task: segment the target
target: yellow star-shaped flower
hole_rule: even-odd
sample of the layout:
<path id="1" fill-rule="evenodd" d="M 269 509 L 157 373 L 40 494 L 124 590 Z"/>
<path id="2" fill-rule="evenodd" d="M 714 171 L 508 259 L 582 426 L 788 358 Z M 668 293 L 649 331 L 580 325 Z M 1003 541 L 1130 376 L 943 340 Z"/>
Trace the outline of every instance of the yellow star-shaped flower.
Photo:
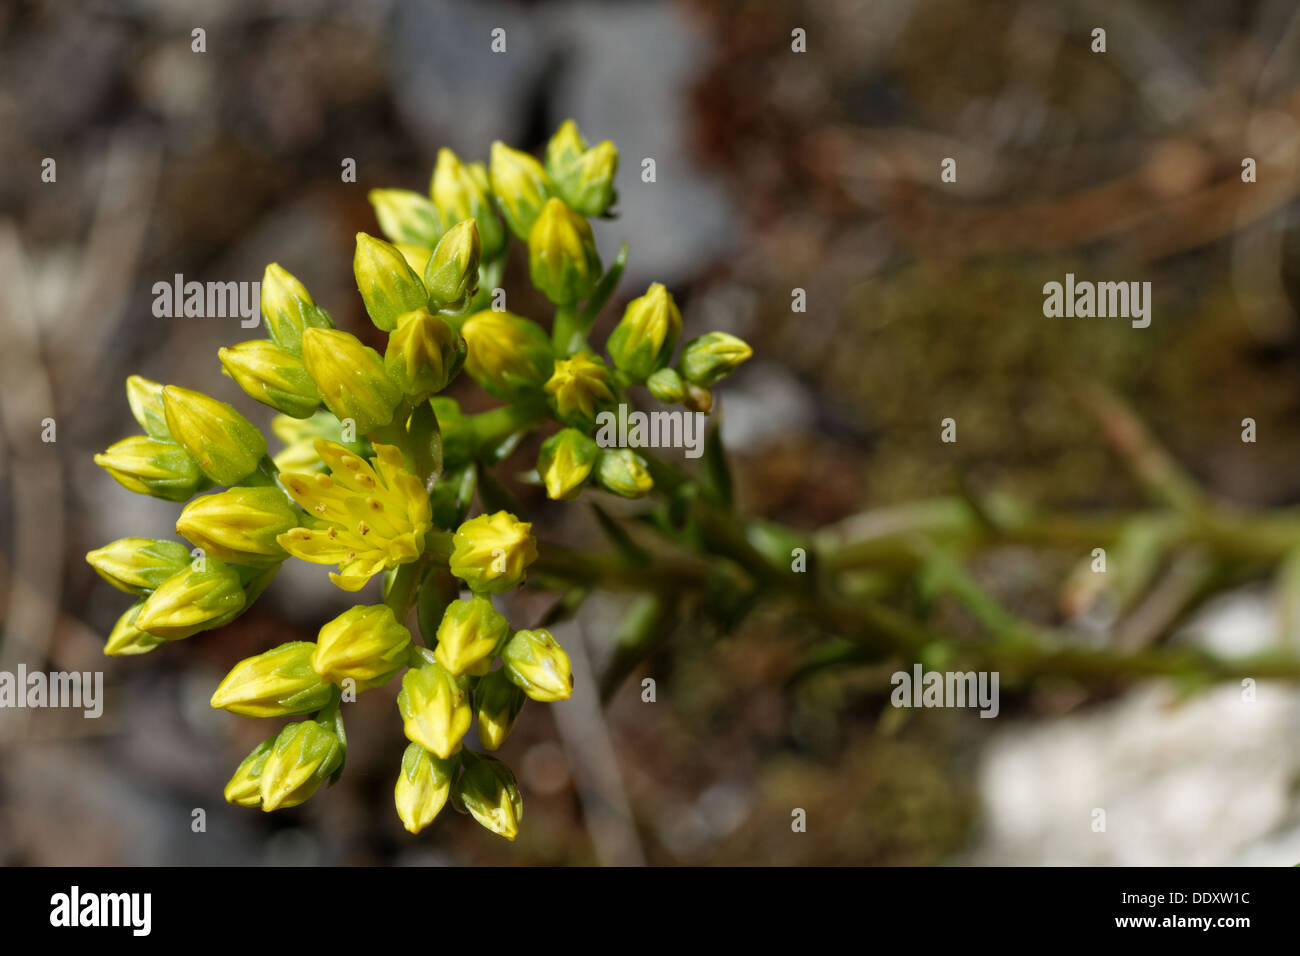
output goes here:
<path id="1" fill-rule="evenodd" d="M 309 527 L 295 528 L 278 536 L 277 541 L 289 554 L 315 564 L 338 564 L 339 572 L 329 574 L 332 581 L 346 591 L 357 591 L 375 574 L 418 559 L 432 520 L 428 496 L 420 480 L 404 468 L 401 452 L 393 446 L 374 444 L 375 457 L 368 462 L 334 442 L 317 438 L 314 447 L 330 474 L 285 474 L 280 477 L 287 493 L 304 509 L 312 521 Z"/>

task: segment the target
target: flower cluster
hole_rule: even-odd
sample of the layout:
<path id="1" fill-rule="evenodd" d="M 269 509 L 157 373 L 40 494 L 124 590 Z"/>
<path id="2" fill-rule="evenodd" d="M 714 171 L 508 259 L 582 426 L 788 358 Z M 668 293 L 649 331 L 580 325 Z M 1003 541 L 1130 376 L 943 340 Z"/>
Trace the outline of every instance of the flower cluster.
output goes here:
<path id="1" fill-rule="evenodd" d="M 629 388 L 643 386 L 659 401 L 708 412 L 714 384 L 751 355 L 747 344 L 717 331 L 688 341 L 673 365 L 683 320 L 670 292 L 657 283 L 629 304 L 598 356 L 587 336 L 622 275 L 627 247 L 605 268 L 588 219 L 610 214 L 619 152 L 609 141 L 590 147 L 570 120 L 558 129 L 540 160 L 497 142 L 487 163 L 464 163 L 448 149 L 440 151 L 427 195 L 403 189 L 375 189 L 369 196 L 384 238 L 358 234 L 353 269 L 365 311 L 387 340 L 382 354 L 335 325 L 299 280 L 277 264 L 267 266 L 261 289 L 267 337 L 218 350 L 222 369 L 247 395 L 277 411 L 270 428 L 285 446 L 273 458 L 260 431 L 232 406 L 197 392 L 131 376 L 127 401 L 144 434 L 117 442 L 94 460 L 128 490 L 185 504 L 175 529 L 189 543 L 128 537 L 91 552 L 86 559 L 108 582 L 138 598 L 116 624 L 105 645 L 107 655 L 138 654 L 228 623 L 249 608 L 287 558 L 336 567 L 329 577 L 342 591 L 359 592 L 377 575 L 383 578 L 383 602 L 355 605 L 321 627 L 315 641 L 289 642 L 237 663 L 216 689 L 211 705 L 248 717 L 302 717 L 266 739 L 242 761 L 225 790 L 228 801 L 269 810 L 298 805 L 342 773 L 347 749 L 342 705 L 401 676 L 397 704 L 408 744 L 394 789 L 398 815 L 413 834 L 429 825 L 448 801 L 493 832 L 513 840 L 523 812 L 519 789 L 508 766 L 488 753 L 502 747 L 527 700 L 564 701 L 574 689 L 569 658 L 546 628 L 512 628 L 492 599 L 521 585 L 539 552 L 529 523 L 500 507 L 488 468 L 512 452 L 522 434 L 554 422 L 558 428 L 542 444 L 535 477 L 551 499 L 573 499 L 587 484 L 624 497 L 643 497 L 655 487 L 648 461 L 628 449 L 602 449 L 592 438 L 598 413 L 626 401 Z M 499 286 L 512 237 L 527 244 L 530 281 L 555 307 L 551 330 L 500 305 Z M 463 371 L 502 405 L 470 416 L 443 392 Z M 477 490 L 485 512 L 470 517 Z"/>

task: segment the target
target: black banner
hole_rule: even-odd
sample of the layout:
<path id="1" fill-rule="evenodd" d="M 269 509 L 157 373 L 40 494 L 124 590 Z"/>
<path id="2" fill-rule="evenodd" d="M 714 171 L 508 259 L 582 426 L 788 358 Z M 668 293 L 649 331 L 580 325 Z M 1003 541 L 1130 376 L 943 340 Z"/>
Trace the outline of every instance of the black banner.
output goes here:
<path id="1" fill-rule="evenodd" d="M 5 925 L 14 931 L 120 942 L 254 936 L 260 941 L 306 944 L 401 933 L 413 913 L 446 910 L 454 920 L 500 918 L 502 927 L 524 939 L 621 922 L 728 937 L 760 936 L 775 923 L 796 926 L 809 916 L 852 920 L 866 939 L 925 942 L 986 940 L 1031 931 L 1065 939 L 1132 938 L 1147 943 L 1197 936 L 1226 944 L 1258 931 L 1273 934 L 1293 928 L 1298 879 L 1294 870 L 1048 869 L 710 869 L 640 870 L 344 869 L 9 869 L 0 874 Z"/>

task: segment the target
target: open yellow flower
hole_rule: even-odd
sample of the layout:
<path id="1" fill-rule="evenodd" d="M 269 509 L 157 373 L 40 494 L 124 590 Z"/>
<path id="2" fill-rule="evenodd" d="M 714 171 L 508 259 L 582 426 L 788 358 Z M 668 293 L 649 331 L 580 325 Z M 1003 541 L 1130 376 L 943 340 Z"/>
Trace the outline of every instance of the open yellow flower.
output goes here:
<path id="1" fill-rule="evenodd" d="M 374 444 L 375 457 L 368 462 L 335 442 L 318 438 L 313 445 L 330 474 L 282 474 L 281 481 L 288 493 L 313 519 L 312 526 L 292 529 L 276 539 L 288 553 L 311 563 L 339 565 L 339 571 L 329 576 L 342 590 L 359 591 L 374 574 L 418 559 L 432 518 L 428 498 L 421 481 L 404 468 L 401 452 L 393 446 Z"/>

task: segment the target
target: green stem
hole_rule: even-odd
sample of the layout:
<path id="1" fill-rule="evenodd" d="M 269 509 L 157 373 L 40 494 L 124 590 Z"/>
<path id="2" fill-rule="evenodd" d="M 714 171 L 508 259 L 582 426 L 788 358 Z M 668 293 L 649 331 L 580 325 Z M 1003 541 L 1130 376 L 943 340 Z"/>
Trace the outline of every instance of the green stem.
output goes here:
<path id="1" fill-rule="evenodd" d="M 1167 677 L 1196 681 L 1214 681 L 1251 678 L 1300 679 L 1300 657 L 1282 651 L 1237 658 L 1223 658 L 1193 649 L 1146 648 L 1138 651 L 1074 646 L 1065 636 L 1026 626 L 1008 634 L 995 634 L 993 641 L 973 643 L 929 628 L 892 609 L 871 601 L 854 601 L 823 593 L 811 594 L 789 582 L 778 593 L 794 602 L 799 619 L 813 623 L 823 633 L 842 637 L 906 661 L 919 661 L 932 646 L 945 645 L 965 667 L 999 671 L 1009 685 L 1045 675 L 1086 680 Z M 610 590 L 623 589 L 675 598 L 700 589 L 705 579 L 700 566 L 684 560 L 657 558 L 649 563 L 630 563 L 616 557 L 589 555 L 546 544 L 534 568 L 542 576 Z M 770 572 L 765 579 L 778 585 L 788 581 L 790 576 Z M 633 668 L 638 661 L 621 660 L 620 669 Z"/>
<path id="2" fill-rule="evenodd" d="M 1075 383 L 1074 388 L 1085 408 L 1094 417 L 1108 441 L 1122 457 L 1137 479 L 1154 497 L 1180 512 L 1191 514 L 1213 507 L 1211 500 L 1191 477 L 1154 437 L 1140 418 L 1118 395 L 1096 382 Z"/>
<path id="3" fill-rule="evenodd" d="M 339 711 L 341 700 L 341 689 L 336 685 L 331 686 L 331 694 L 329 702 L 314 715 L 314 719 L 320 722 L 333 722 Z"/>
<path id="4" fill-rule="evenodd" d="M 656 651 L 669 636 L 676 620 L 670 604 L 656 594 L 640 596 L 627 613 L 615 638 L 613 656 L 600 679 L 600 695 L 602 702 L 608 702 L 619 686 L 638 664 Z"/>
<path id="5" fill-rule="evenodd" d="M 444 531 L 433 527 L 425 536 L 424 552 L 427 556 L 445 558 L 452 554 L 454 534 L 449 531 Z"/>
<path id="6" fill-rule="evenodd" d="M 938 592 L 950 594 L 988 631 L 1004 635 L 1019 634 L 1024 630 L 1024 624 L 982 587 L 966 569 L 949 554 L 922 539 L 916 542 L 915 547 L 923 562 L 927 582 Z"/>
<path id="7" fill-rule="evenodd" d="M 991 640 L 973 642 L 935 631 L 875 601 L 845 599 L 821 584 L 812 573 L 796 574 L 774 565 L 750 544 L 743 520 L 697 499 L 692 512 L 712 553 L 734 560 L 769 591 L 793 602 L 801 619 L 814 623 L 823 633 L 847 638 L 904 660 L 918 661 L 931 647 L 942 644 L 969 666 L 1007 672 L 1007 682 L 1021 682 L 1039 676 L 1054 676 L 1088 680 L 1162 676 L 1194 681 L 1216 681 L 1246 677 L 1300 679 L 1300 657 L 1283 651 L 1228 660 L 1193 649 L 1144 648 L 1136 651 L 1113 648 L 1084 648 L 1072 644 L 1069 637 L 1023 622 L 998 605 L 988 603 L 966 575 L 948 582 L 980 610 L 983 623 L 992 629 Z M 706 578 L 707 559 L 700 558 L 698 566 L 680 558 L 633 562 L 618 557 L 584 555 L 547 546 L 536 567 L 541 572 L 590 587 L 621 588 L 676 597 L 699 590 Z M 1250 521 L 1230 528 L 1201 516 L 1185 531 L 1230 539 L 1237 549 L 1251 553 L 1271 552 L 1285 537 L 1271 532 L 1269 522 Z M 1091 543 L 1101 529 L 1084 522 L 1086 528 L 1073 524 L 1056 527 Z M 651 468 L 669 483 L 686 481 L 678 470 L 655 461 Z M 913 565 L 919 560 L 914 533 L 896 544 L 907 548 Z M 1106 529 L 1117 535 L 1127 520 Z M 840 560 L 838 568 L 853 566 Z"/>
<path id="8" fill-rule="evenodd" d="M 483 453 L 498 445 L 517 432 L 532 428 L 547 417 L 549 411 L 543 397 L 537 396 L 498 407 L 469 417 L 474 432 L 478 453 Z"/>
<path id="9" fill-rule="evenodd" d="M 329 782 L 331 786 L 341 777 L 346 763 L 347 749 L 348 745 L 346 732 L 340 708 L 342 696 L 341 688 L 336 685 L 331 688 L 331 695 L 329 703 L 312 717 L 317 722 L 331 726 L 339 741 L 343 755 L 342 759 L 329 778 Z"/>
<path id="10" fill-rule="evenodd" d="M 627 243 L 623 242 L 614 261 L 602 276 L 591 296 L 579 312 L 576 302 L 557 307 L 552 332 L 552 346 L 557 358 L 565 358 L 581 351 L 589 350 L 587 335 L 599 314 L 616 289 L 625 268 L 628 254 Z"/>
<path id="11" fill-rule="evenodd" d="M 617 287 L 625 268 L 628 256 L 628 247 L 626 242 L 622 242 L 618 253 L 613 262 L 601 278 L 595 290 L 580 314 L 578 322 L 585 336 Z"/>
<path id="12" fill-rule="evenodd" d="M 415 454 L 407 430 L 407 424 L 412 412 L 412 405 L 403 399 L 398 405 L 389 424 L 375 428 L 368 435 L 370 441 L 395 446 L 402 452 L 405 466 L 408 470 L 415 471 Z"/>
<path id="13" fill-rule="evenodd" d="M 274 487 L 277 483 L 279 471 L 272 458 L 268 455 L 264 455 L 259 462 L 256 470 L 242 480 L 241 484 L 247 487 Z"/>
<path id="14" fill-rule="evenodd" d="M 614 261 L 602 276 L 584 307 L 580 311 L 576 302 L 557 306 L 552 327 L 552 349 L 557 358 L 566 358 L 578 352 L 590 349 L 587 339 L 587 335 L 603 307 L 608 301 L 617 286 L 625 267 L 627 258 L 627 244 L 623 243 Z"/>
<path id="15" fill-rule="evenodd" d="M 862 525 L 860 530 L 825 530 L 814 536 L 821 566 L 831 572 L 870 567 L 903 569 L 916 568 L 918 559 L 912 541 L 920 534 L 942 547 L 963 551 L 998 544 L 1016 544 L 1084 550 L 1115 545 L 1131 528 L 1144 524 L 1164 528 L 1162 540 L 1168 548 L 1206 544 L 1224 557 L 1269 562 L 1279 560 L 1300 542 L 1300 511 L 1291 507 L 1255 513 L 1213 511 L 1190 514 L 1154 509 L 1090 514 L 1022 513 L 991 527 L 958 498 L 944 498 L 879 510 L 839 524 L 841 529 L 854 522 Z"/>
<path id="16" fill-rule="evenodd" d="M 426 488 L 430 488 L 442 470 L 442 441 L 436 416 L 431 405 L 427 400 L 415 407 L 410 417 L 408 439 L 411 446 L 413 463 L 415 469 L 414 473 Z"/>
<path id="17" fill-rule="evenodd" d="M 1015 543 L 1089 549 L 1114 543 L 1138 521 L 1160 523 L 1168 546 L 1209 545 L 1217 554 L 1259 563 L 1275 562 L 1292 553 L 1300 539 L 1300 509 L 1282 509 L 1248 515 L 1218 507 L 1085 515 L 1034 514 L 1007 501 L 984 502 L 987 518 L 959 498 L 917 503 L 888 513 L 860 516 L 860 529 L 841 528 L 816 535 L 817 562 L 800 575 L 772 563 L 751 542 L 747 521 L 696 496 L 690 506 L 709 553 L 735 561 L 769 593 L 791 601 L 801 617 L 826 634 L 842 637 L 906 661 L 917 661 L 940 645 L 967 666 L 1003 672 L 1009 684 L 1047 675 L 1084 680 L 1167 677 L 1190 681 L 1275 678 L 1300 679 L 1300 657 L 1285 651 L 1228 659 L 1187 648 L 1080 648 L 1071 637 L 1021 620 L 984 593 L 965 572 L 947 574 L 945 585 L 975 611 L 989 632 L 988 639 L 975 642 L 934 630 L 874 600 L 846 598 L 832 589 L 830 574 L 861 568 L 914 570 L 933 556 L 927 551 Z M 588 556 L 546 547 L 537 570 L 590 587 L 615 587 L 676 597 L 699 590 L 707 578 L 708 554 L 696 566 L 679 557 L 635 562 L 616 556 Z M 677 499 L 694 481 L 683 471 L 643 451 L 659 493 Z M 918 551 L 918 537 L 929 543 Z"/>
<path id="18" fill-rule="evenodd" d="M 459 595 L 459 584 L 445 567 L 432 567 L 424 577 L 417 595 L 417 604 L 419 631 L 425 644 L 431 646 L 435 643 L 437 632 L 446 609 Z"/>
<path id="19" fill-rule="evenodd" d="M 577 321 L 577 314 L 576 303 L 557 305 L 554 317 L 552 332 L 552 349 L 557 358 L 564 358 L 571 354 L 570 347 L 577 333 L 576 325 Z"/>
<path id="20" fill-rule="evenodd" d="M 385 595 L 385 604 L 392 609 L 399 623 L 403 623 L 410 610 L 414 606 L 418 584 L 425 564 L 423 559 L 399 565 Z"/>
<path id="21" fill-rule="evenodd" d="M 431 650 L 425 646 L 412 643 L 409 648 L 408 653 L 408 666 L 416 668 L 436 663 L 436 658 Z"/>

